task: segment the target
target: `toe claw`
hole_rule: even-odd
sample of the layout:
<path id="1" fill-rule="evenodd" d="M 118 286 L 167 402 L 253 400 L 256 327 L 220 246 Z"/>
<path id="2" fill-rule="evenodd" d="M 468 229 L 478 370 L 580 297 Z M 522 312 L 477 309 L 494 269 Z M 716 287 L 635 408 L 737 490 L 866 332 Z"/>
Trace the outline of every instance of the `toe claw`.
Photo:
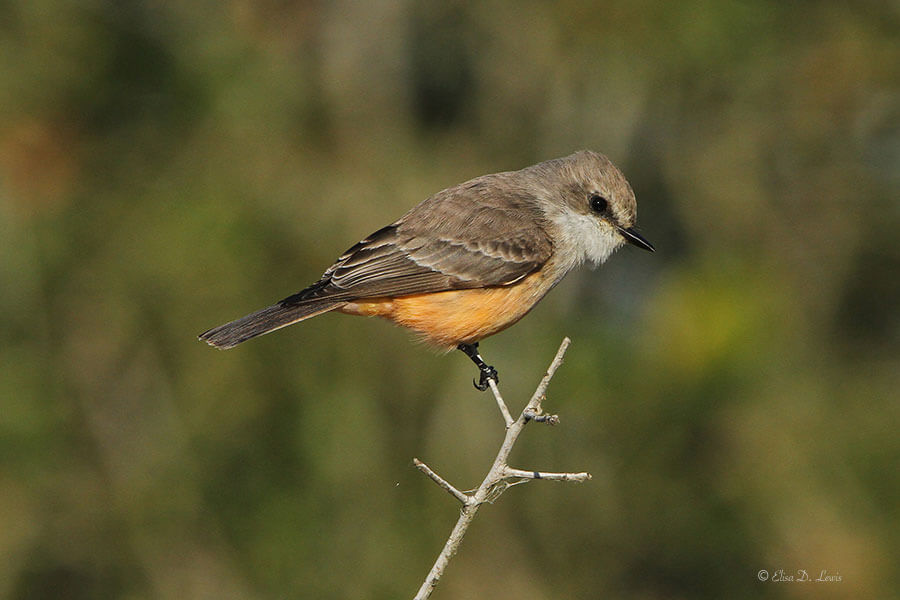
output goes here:
<path id="1" fill-rule="evenodd" d="M 478 391 L 485 391 L 489 386 L 489 381 L 492 380 L 496 383 L 499 383 L 499 379 L 497 371 L 493 366 L 487 366 L 481 370 L 479 380 L 477 384 L 473 379 L 473 383 Z"/>

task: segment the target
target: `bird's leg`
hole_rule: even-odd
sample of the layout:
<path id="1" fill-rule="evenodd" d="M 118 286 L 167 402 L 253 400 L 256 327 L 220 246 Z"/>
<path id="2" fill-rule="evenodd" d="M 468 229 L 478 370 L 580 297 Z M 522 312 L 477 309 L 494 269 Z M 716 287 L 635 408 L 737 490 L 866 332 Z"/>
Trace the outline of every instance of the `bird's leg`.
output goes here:
<path id="1" fill-rule="evenodd" d="M 467 355 L 473 361 L 480 371 L 480 377 L 478 382 L 472 381 L 477 390 L 483 391 L 488 388 L 488 380 L 493 379 L 495 383 L 499 383 L 498 371 L 492 366 L 486 364 L 478 351 L 478 342 L 472 344 L 468 344 L 462 343 L 458 344 L 457 348 Z"/>

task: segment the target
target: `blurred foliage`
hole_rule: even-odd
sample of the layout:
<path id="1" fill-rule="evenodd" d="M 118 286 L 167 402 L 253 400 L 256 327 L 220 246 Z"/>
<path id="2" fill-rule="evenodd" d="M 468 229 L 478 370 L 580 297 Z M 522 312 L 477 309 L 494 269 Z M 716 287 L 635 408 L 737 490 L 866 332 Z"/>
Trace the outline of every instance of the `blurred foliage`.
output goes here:
<path id="1" fill-rule="evenodd" d="M 572 274 L 524 322 L 482 345 L 514 406 L 525 399 L 565 334 L 575 340 L 547 400 L 564 425 L 525 432 L 515 464 L 548 470 L 589 469 L 596 479 L 582 486 L 535 484 L 513 490 L 477 521 L 434 598 L 887 598 L 900 590 L 900 402 L 900 13 L 895 2 L 803 3 L 727 1 L 362 3 L 229 0 L 223 4 L 36 0 L 0 6 L 0 598 L 392 598 L 412 596 L 456 519 L 455 503 L 410 466 L 417 455 L 462 488 L 480 481 L 502 437 L 495 406 L 470 386 L 474 370 L 462 355 L 434 356 L 383 322 L 328 315 L 222 353 L 196 342 L 196 333 L 295 292 L 316 278 L 342 250 L 439 189 L 486 172 L 513 169 L 587 147 L 606 153 L 624 169 L 638 194 L 640 228 L 659 250 L 653 256 L 625 248 L 599 271 Z M 841 583 L 760 583 L 759 569 L 840 573 Z"/>

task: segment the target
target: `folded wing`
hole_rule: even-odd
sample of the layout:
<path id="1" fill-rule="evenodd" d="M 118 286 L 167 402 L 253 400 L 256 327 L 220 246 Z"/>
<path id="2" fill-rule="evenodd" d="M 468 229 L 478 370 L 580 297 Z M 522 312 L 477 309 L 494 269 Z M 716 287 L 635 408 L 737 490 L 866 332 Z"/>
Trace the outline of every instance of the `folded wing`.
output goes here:
<path id="1" fill-rule="evenodd" d="M 347 250 L 323 275 L 317 283 L 298 293 L 282 300 L 281 304 L 293 304 L 329 298 L 337 300 L 398 296 L 469 288 L 510 285 L 541 267 L 552 254 L 552 244 L 546 232 L 541 212 L 526 193 L 507 190 L 503 197 L 495 197 L 485 177 L 448 189 L 423 202 L 396 222 L 376 232 Z"/>

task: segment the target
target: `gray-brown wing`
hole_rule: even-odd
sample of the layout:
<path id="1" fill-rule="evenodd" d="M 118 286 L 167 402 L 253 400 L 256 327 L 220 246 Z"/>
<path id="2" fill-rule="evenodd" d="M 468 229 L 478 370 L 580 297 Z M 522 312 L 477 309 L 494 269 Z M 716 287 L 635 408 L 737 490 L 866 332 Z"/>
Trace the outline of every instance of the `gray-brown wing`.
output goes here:
<path id="1" fill-rule="evenodd" d="M 286 303 L 302 302 L 326 297 L 352 299 L 403 295 L 488 286 L 502 286 L 514 283 L 542 266 L 552 254 L 552 243 L 546 232 L 542 214 L 531 196 L 506 179 L 507 173 L 482 177 L 438 193 L 414 208 L 395 223 L 376 232 L 349 249 L 323 275 L 319 282 L 281 302 Z"/>

